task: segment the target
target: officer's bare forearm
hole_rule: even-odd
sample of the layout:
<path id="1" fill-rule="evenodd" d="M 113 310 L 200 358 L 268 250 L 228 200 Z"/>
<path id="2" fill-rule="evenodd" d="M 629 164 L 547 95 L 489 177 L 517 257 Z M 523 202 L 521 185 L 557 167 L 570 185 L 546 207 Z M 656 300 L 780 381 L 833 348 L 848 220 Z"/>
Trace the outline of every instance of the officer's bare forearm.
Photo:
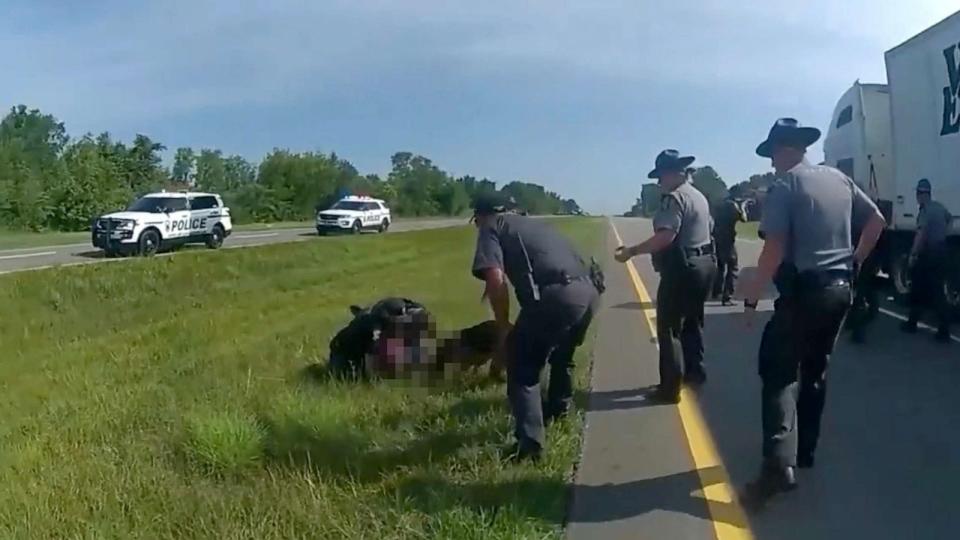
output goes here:
<path id="1" fill-rule="evenodd" d="M 758 268 L 753 280 L 748 284 L 747 291 L 745 295 L 748 300 L 758 300 L 761 292 L 764 286 L 772 281 L 773 277 L 783 260 L 784 254 L 784 244 L 781 238 L 773 237 L 768 237 L 765 241 L 760 255 L 758 261 Z"/>
<path id="2" fill-rule="evenodd" d="M 632 247 L 631 252 L 633 256 L 644 254 L 654 253 L 662 250 L 668 247 L 674 240 L 676 236 L 676 232 L 668 229 L 661 229 L 655 233 L 652 237 L 645 241 Z"/>
<path id="3" fill-rule="evenodd" d="M 509 292 L 503 272 L 499 269 L 492 269 L 487 272 L 486 279 L 486 288 L 485 295 L 488 299 L 498 327 L 502 329 L 506 328 L 509 324 Z"/>
<path id="4" fill-rule="evenodd" d="M 884 218 L 879 214 L 874 214 L 868 222 L 861 233 L 859 241 L 854 254 L 854 258 L 858 265 L 863 263 L 875 247 L 886 225 Z"/>

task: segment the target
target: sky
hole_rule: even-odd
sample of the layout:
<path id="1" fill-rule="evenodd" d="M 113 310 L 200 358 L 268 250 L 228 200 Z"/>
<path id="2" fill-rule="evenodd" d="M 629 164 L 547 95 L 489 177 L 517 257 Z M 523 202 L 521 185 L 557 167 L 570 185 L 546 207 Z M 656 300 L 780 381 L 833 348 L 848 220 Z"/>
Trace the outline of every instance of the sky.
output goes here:
<path id="1" fill-rule="evenodd" d="M 408 151 L 423 155 L 451 174 L 491 178 L 500 185 L 515 180 L 535 182 L 579 202 L 590 213 L 621 213 L 633 204 L 659 150 L 673 147 L 716 169 L 729 186 L 771 167 L 753 152 L 776 118 L 789 115 L 825 131 L 838 98 L 854 82 L 886 82 L 883 53 L 959 9 L 955 0 L 917 0 L 885 3 L 874 0 L 769 0 L 751 5 L 727 0 L 615 1 L 567 1 L 315 0 L 289 1 L 167 0 L 147 3 L 112 0 L 0 0 L 4 15 L 0 20 L 0 108 L 22 103 L 58 117 L 72 136 L 107 131 L 127 142 L 140 132 L 168 146 L 167 159 L 181 146 L 218 148 L 256 162 L 274 147 L 338 153 L 364 173 L 387 174 L 393 152 Z M 820 143 L 811 148 L 811 160 L 822 159 Z"/>

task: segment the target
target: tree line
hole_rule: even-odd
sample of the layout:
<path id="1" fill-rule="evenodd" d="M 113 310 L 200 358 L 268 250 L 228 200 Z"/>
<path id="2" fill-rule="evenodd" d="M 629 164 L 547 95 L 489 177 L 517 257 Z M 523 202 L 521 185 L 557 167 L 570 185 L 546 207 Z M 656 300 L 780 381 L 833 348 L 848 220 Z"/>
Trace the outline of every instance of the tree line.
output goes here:
<path id="1" fill-rule="evenodd" d="M 127 207 L 134 199 L 150 191 L 188 189 L 221 193 L 238 223 L 311 220 L 316 212 L 347 194 L 363 194 L 384 199 L 396 216 L 460 215 L 467 212 L 473 199 L 486 191 L 499 191 L 514 198 L 518 207 L 532 214 L 579 214 L 579 204 L 533 182 L 512 181 L 498 188 L 496 181 L 469 176 L 455 177 L 425 157 L 408 152 L 396 152 L 391 159 L 392 169 L 385 179 L 373 174 L 361 174 L 352 164 L 334 153 L 298 152 L 275 148 L 258 163 L 214 149 L 176 148 L 171 168 L 163 166 L 161 154 L 167 147 L 140 133 L 129 144 L 114 139 L 109 133 L 70 139 L 62 122 L 51 115 L 18 104 L 0 122 L 0 226 L 28 230 L 86 230 L 95 216 Z"/>
<path id="2" fill-rule="evenodd" d="M 717 172 L 712 166 L 706 166 L 693 169 L 691 179 L 694 186 L 703 193 L 712 208 L 725 199 L 732 191 L 727 189 L 726 184 Z M 639 217 L 651 217 L 659 210 L 661 190 L 657 183 L 653 182 L 641 185 L 641 196 L 625 215 Z"/>

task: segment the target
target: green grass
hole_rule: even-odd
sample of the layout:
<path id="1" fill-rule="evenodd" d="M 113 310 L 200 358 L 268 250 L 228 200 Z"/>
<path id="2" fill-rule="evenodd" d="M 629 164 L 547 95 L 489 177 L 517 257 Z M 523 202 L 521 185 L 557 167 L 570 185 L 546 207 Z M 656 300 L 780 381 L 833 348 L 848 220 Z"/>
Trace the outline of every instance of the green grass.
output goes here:
<path id="1" fill-rule="evenodd" d="M 445 329 L 471 324 L 488 317 L 480 298 L 481 285 L 469 275 L 474 233 L 469 226 L 402 234 L 291 244 L 39 271 L 0 277 L 0 342 L 3 348 L 0 438 L 0 538 L 533 538 L 558 537 L 563 522 L 569 478 L 579 450 L 581 419 L 576 416 L 549 428 L 547 456 L 539 465 L 502 465 L 497 451 L 510 440 L 511 425 L 503 386 L 476 378 L 446 388 L 416 389 L 390 384 L 352 385 L 314 379 L 304 367 L 325 361 L 329 338 L 349 317 L 347 306 L 399 294 L 424 302 Z M 556 224 L 589 253 L 601 248 L 602 219 L 568 219 Z M 589 345 L 579 351 L 579 385 L 586 383 Z"/>
<path id="2" fill-rule="evenodd" d="M 758 232 L 759 222 L 755 221 L 753 222 L 743 222 L 737 223 L 737 233 L 739 237 L 747 239 L 758 239 Z"/>

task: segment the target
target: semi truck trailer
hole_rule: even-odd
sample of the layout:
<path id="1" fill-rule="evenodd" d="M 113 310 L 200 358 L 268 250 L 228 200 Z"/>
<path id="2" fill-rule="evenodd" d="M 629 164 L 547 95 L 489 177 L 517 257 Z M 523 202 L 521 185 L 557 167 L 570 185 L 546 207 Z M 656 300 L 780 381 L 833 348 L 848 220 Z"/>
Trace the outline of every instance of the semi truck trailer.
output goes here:
<path id="1" fill-rule="evenodd" d="M 917 225 L 918 206 L 915 195 L 916 182 L 925 177 L 932 183 L 932 197 L 943 204 L 955 218 L 948 239 L 951 252 L 950 265 L 944 293 L 955 311 L 960 309 L 960 11 L 885 53 L 887 84 L 863 84 L 857 81 L 840 98 L 834 110 L 824 143 L 825 162 L 848 175 L 877 202 L 889 225 L 877 247 L 882 270 L 889 276 L 897 296 L 903 300 L 909 289 L 908 257 Z"/>

